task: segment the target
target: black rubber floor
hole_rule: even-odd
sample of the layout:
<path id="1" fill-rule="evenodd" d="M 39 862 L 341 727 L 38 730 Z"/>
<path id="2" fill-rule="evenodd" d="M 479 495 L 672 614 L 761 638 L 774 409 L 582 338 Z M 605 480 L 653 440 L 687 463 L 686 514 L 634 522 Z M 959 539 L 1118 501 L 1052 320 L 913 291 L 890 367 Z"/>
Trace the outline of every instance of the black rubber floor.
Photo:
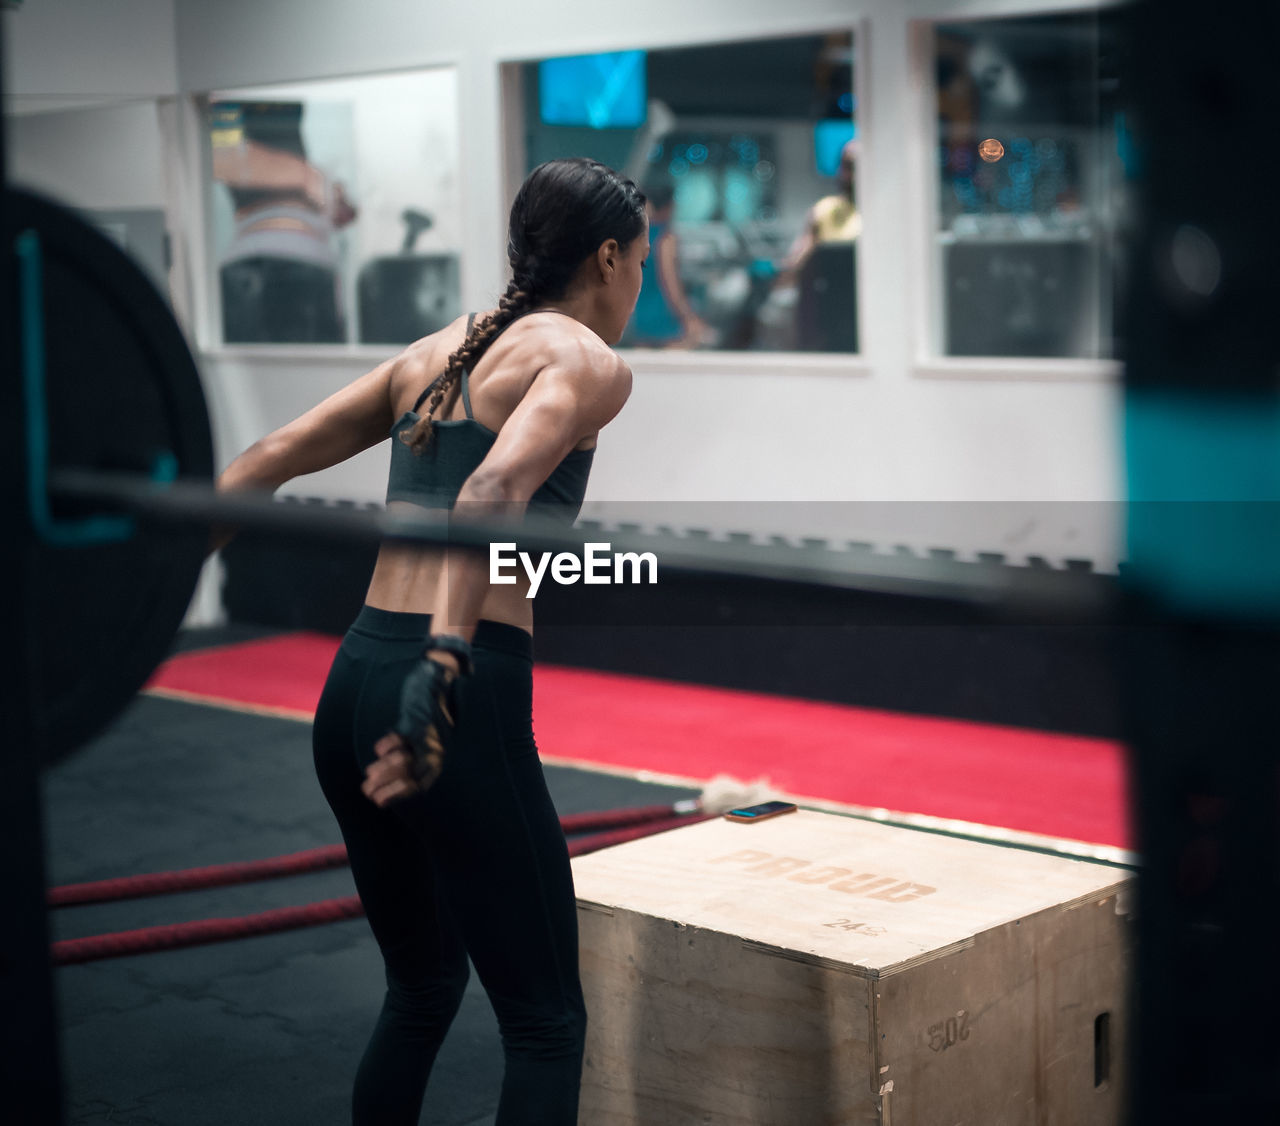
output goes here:
<path id="1" fill-rule="evenodd" d="M 58 968 L 55 972 L 68 1122 L 149 1126 L 341 1126 L 349 1121 L 349 1086 L 382 998 L 381 960 L 363 918 L 264 937 Z M 309 725 L 143 696 L 102 736 L 54 768 L 43 779 L 50 880 L 53 885 L 274 856 L 340 842 L 339 833 L 312 773 Z M 111 904 L 59 909 L 50 916 L 55 940 L 190 920 L 236 916 L 355 894 L 346 868 L 295 878 Z M 421 1123 L 437 1126 L 480 1126 L 492 1122 L 502 1065 L 496 1023 L 475 975 L 433 1074 Z M 694 792 L 571 769 L 548 767 L 549 783 L 561 813 L 640 805 L 692 796 Z M 211 634 L 179 639 L 183 649 L 235 639 Z"/>

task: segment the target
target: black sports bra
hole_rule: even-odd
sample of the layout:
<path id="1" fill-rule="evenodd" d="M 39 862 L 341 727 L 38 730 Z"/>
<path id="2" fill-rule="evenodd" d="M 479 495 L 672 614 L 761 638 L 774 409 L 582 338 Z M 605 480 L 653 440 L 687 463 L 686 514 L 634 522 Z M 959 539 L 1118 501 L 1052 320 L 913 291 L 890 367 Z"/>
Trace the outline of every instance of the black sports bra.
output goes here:
<path id="1" fill-rule="evenodd" d="M 411 410 L 405 412 L 392 427 L 392 450 L 386 502 L 403 501 L 431 508 L 453 509 L 463 483 L 482 464 L 498 435 L 474 418 L 469 394 L 468 369 L 462 369 L 460 387 L 466 418 L 434 421 L 432 440 L 421 454 L 416 454 L 399 436 L 420 420 L 418 410 L 432 388 L 423 391 Z M 569 451 L 531 498 L 527 509 L 536 515 L 573 524 L 581 509 L 595 449 Z M 475 317 L 473 313 L 468 320 L 468 335 Z"/>

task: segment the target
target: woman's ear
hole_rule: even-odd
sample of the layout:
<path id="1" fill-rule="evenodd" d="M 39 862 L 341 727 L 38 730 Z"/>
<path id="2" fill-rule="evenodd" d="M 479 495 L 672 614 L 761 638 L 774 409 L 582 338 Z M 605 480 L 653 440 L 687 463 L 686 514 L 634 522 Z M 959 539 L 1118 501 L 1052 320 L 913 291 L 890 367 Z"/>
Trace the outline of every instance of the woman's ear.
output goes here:
<path id="1" fill-rule="evenodd" d="M 616 239 L 608 239 L 600 245 L 597 251 L 597 263 L 603 280 L 606 284 L 614 280 L 617 273 L 617 264 L 620 252 L 620 246 Z"/>

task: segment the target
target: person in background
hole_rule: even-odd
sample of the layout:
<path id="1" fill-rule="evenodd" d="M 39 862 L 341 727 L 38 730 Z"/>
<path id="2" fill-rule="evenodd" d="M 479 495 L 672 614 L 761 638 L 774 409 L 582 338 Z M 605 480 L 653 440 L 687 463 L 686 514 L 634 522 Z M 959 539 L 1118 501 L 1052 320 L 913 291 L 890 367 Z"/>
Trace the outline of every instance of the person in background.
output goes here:
<path id="1" fill-rule="evenodd" d="M 301 103 L 215 103 L 212 158 L 214 178 L 228 187 L 235 211 L 233 237 L 220 256 L 220 278 L 223 313 L 223 338 L 225 343 L 342 343 L 345 338 L 340 269 L 331 235 L 355 220 L 358 214 L 342 187 L 309 162 L 301 135 Z"/>
<path id="2" fill-rule="evenodd" d="M 804 228 L 790 248 L 778 274 L 777 285 L 794 284 L 817 246 L 827 243 L 851 244 L 861 235 L 862 219 L 856 205 L 855 175 L 860 143 L 855 139 L 846 143 L 842 150 L 836 176 L 838 191 L 819 199 L 807 213 Z"/>
<path id="3" fill-rule="evenodd" d="M 647 195 L 650 239 L 656 268 L 643 287 L 624 342 L 625 346 L 648 348 L 693 348 L 709 341 L 713 334 L 711 329 L 694 311 L 680 278 L 678 238 L 673 228 L 675 193 L 669 183 L 655 186 Z"/>
<path id="4" fill-rule="evenodd" d="M 775 290 L 795 293 L 794 348 L 801 351 L 845 352 L 858 350 L 855 286 L 855 248 L 862 229 L 862 219 L 856 205 L 855 175 L 860 143 L 855 138 L 843 145 L 836 176 L 838 191 L 819 199 L 808 211 L 803 230 L 793 243 L 774 282 Z"/>

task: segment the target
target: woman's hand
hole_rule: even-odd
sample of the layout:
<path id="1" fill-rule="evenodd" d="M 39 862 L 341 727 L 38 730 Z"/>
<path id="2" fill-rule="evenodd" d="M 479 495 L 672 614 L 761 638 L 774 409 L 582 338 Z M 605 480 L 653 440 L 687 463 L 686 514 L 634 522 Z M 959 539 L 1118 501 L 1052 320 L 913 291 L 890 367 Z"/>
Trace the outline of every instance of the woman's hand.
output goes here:
<path id="1" fill-rule="evenodd" d="M 393 730 L 375 744 L 376 759 L 366 770 L 362 791 L 379 806 L 427 790 L 439 776 L 456 727 L 457 717 L 456 688 L 458 679 L 463 673 L 453 652 L 429 651 L 406 676 L 401 692 L 400 713 Z"/>
<path id="2" fill-rule="evenodd" d="M 695 314 L 690 314 L 682 326 L 682 335 L 675 343 L 675 347 L 685 349 L 695 349 L 713 341 L 715 337 L 715 331 L 703 320 Z"/>
<path id="3" fill-rule="evenodd" d="M 374 747 L 377 759 L 366 768 L 366 778 L 361 787 L 364 794 L 379 807 L 384 807 L 391 802 L 419 793 L 422 789 L 415 780 L 411 768 L 411 757 L 403 738 L 394 732 L 381 737 Z"/>

